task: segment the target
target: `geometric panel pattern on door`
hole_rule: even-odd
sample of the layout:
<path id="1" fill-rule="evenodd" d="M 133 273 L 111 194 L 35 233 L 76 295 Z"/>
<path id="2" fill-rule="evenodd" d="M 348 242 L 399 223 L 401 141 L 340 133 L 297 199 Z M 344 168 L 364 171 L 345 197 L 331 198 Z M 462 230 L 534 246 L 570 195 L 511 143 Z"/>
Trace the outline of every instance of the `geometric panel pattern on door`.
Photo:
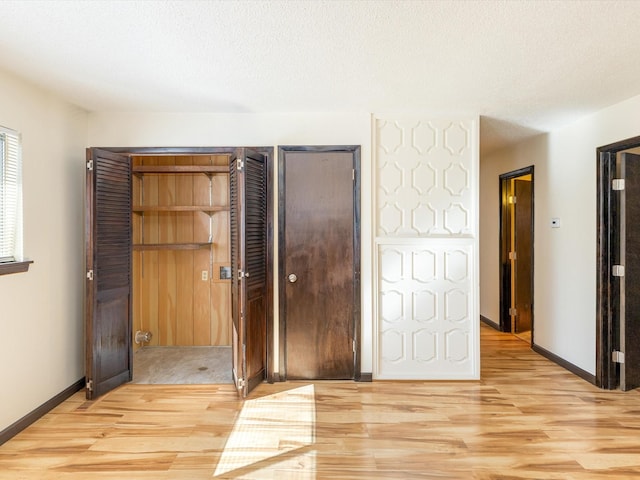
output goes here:
<path id="1" fill-rule="evenodd" d="M 478 240 L 478 119 L 433 119 L 410 116 L 374 117 L 374 206 L 376 311 L 374 354 L 374 377 L 380 379 L 474 379 L 479 377 Z"/>
<path id="2" fill-rule="evenodd" d="M 472 187 L 472 181 L 476 174 L 476 166 L 473 161 L 473 126 L 466 122 L 442 122 L 418 120 L 376 120 L 377 157 L 376 174 L 376 192 L 377 236 L 411 237 L 441 235 L 450 236 L 473 235 L 475 222 L 475 191 Z"/>
<path id="3" fill-rule="evenodd" d="M 474 246 L 467 240 L 463 242 L 450 242 L 420 246 L 380 245 L 378 249 L 379 302 L 378 309 L 380 322 L 378 332 L 380 345 L 377 372 L 379 378 L 422 378 L 435 379 L 470 378 L 474 373 L 475 344 L 472 340 L 477 322 L 472 318 L 473 306 L 474 266 L 472 260 Z"/>

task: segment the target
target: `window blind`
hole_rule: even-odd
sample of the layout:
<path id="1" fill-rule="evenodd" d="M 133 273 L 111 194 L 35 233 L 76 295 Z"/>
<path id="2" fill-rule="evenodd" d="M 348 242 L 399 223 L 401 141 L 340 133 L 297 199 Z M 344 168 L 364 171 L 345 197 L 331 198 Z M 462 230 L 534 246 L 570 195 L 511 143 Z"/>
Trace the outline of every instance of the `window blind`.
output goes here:
<path id="1" fill-rule="evenodd" d="M 0 126 L 0 262 L 16 261 L 19 221 L 19 210 L 21 199 L 21 170 L 20 137 L 18 133 Z"/>

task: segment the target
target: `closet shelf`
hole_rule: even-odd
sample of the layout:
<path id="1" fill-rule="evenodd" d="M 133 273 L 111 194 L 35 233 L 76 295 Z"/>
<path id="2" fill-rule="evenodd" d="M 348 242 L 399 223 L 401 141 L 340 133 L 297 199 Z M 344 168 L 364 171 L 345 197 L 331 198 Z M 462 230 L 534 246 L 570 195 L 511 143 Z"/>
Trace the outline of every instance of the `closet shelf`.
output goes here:
<path id="1" fill-rule="evenodd" d="M 228 211 L 230 207 L 224 206 L 205 206 L 207 205 L 199 206 L 186 205 L 182 206 L 133 206 L 131 210 L 135 213 L 154 212 L 202 212 L 211 213 L 223 211 Z"/>
<path id="2" fill-rule="evenodd" d="M 195 250 L 208 248 L 213 244 L 210 242 L 208 243 L 181 243 L 159 244 L 133 244 L 133 251 L 150 250 Z"/>
<path id="3" fill-rule="evenodd" d="M 229 166 L 197 165 L 139 165 L 131 167 L 134 174 L 196 174 L 201 173 L 209 175 L 222 174 L 229 174 Z"/>

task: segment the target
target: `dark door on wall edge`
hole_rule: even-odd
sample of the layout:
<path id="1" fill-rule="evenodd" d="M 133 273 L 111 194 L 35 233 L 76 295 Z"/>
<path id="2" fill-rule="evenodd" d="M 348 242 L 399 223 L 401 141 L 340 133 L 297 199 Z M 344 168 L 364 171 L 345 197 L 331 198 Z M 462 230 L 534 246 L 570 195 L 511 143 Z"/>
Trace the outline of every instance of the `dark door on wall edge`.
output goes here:
<path id="1" fill-rule="evenodd" d="M 618 154 L 617 165 L 617 179 L 624 179 L 624 188 L 617 191 L 619 212 L 618 218 L 620 258 L 620 262 L 624 269 L 624 275 L 616 277 L 620 283 L 618 330 L 619 350 L 623 356 L 619 358 L 619 383 L 622 390 L 630 390 L 640 387 L 640 204 L 640 155 L 625 152 Z"/>
<path id="2" fill-rule="evenodd" d="M 640 156 L 634 153 L 640 151 L 640 136 L 597 148 L 597 263 L 596 368 L 595 382 L 600 388 L 630 390 L 640 387 L 640 293 L 637 288 L 640 281 L 640 227 L 637 219 L 640 214 Z"/>

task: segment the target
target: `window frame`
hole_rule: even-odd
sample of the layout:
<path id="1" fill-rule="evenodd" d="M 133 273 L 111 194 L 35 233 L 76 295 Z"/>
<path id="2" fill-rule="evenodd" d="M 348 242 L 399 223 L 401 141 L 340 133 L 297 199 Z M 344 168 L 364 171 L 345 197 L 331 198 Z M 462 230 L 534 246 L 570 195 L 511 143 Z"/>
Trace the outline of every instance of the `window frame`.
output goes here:
<path id="1" fill-rule="evenodd" d="M 24 272 L 28 271 L 31 260 L 25 259 L 21 257 L 22 247 L 14 245 L 22 240 L 22 160 L 21 156 L 22 150 L 21 136 L 19 132 L 0 125 L 0 139 L 1 144 L 0 155 L 0 231 L 6 228 L 13 229 L 13 239 L 9 244 L 9 248 L 13 244 L 12 251 L 0 251 L 0 275 Z M 5 216 L 9 215 L 10 209 L 15 217 L 9 224 L 5 220 Z M 9 142 L 15 151 L 9 159 Z M 5 172 L 9 170 L 10 165 L 12 173 L 8 180 Z M 12 193 L 7 194 L 7 185 L 11 186 Z"/>

